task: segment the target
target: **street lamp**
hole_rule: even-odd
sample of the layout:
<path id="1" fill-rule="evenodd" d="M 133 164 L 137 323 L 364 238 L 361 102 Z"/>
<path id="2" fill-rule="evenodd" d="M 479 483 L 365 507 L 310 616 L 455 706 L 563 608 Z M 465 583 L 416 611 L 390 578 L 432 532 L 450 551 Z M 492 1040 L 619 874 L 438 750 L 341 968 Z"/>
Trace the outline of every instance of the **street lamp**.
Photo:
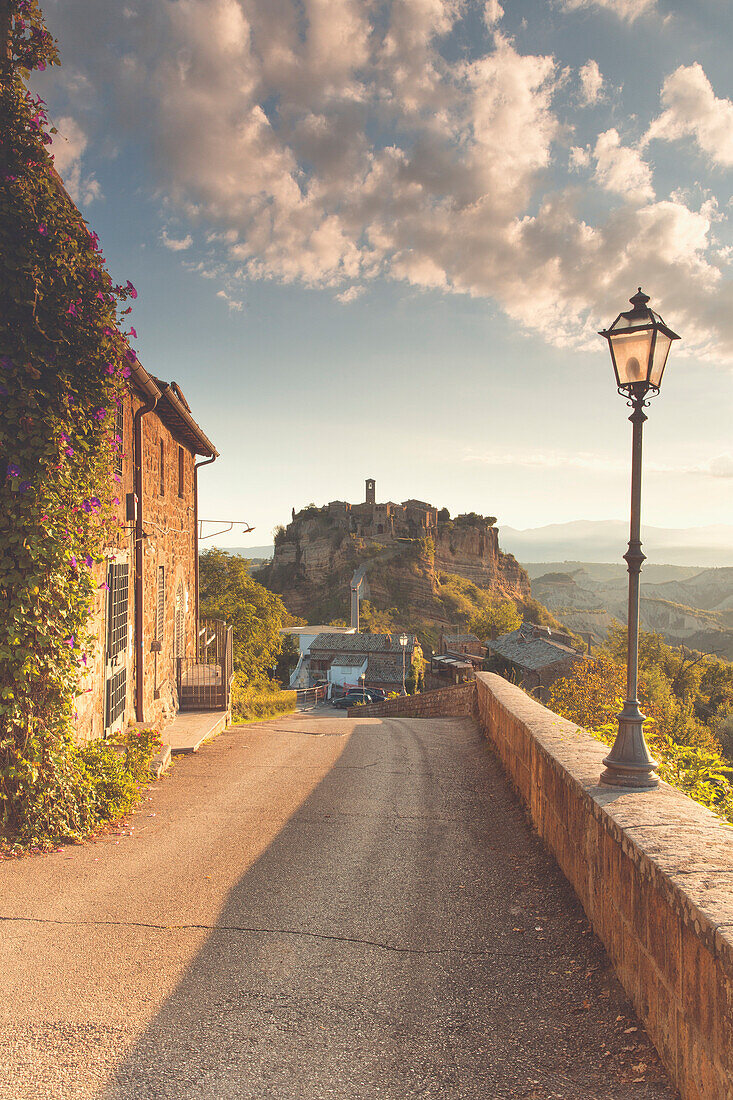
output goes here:
<path id="1" fill-rule="evenodd" d="M 618 719 L 619 728 L 613 747 L 604 761 L 606 767 L 600 778 L 601 783 L 632 788 L 654 788 L 660 783 L 655 771 L 659 764 L 651 757 L 643 735 L 644 716 L 640 710 L 637 694 L 638 684 L 639 580 L 644 557 L 640 537 L 642 447 L 643 424 L 648 419 L 643 410 L 649 403 L 647 397 L 658 394 L 672 341 L 681 338 L 665 325 L 661 317 L 646 306 L 650 298 L 639 290 L 630 300 L 633 309 L 620 314 L 610 327 L 599 334 L 608 340 L 618 390 L 633 410 L 629 419 L 633 425 L 630 533 L 628 549 L 624 556 L 629 574 L 627 633 L 627 696 Z"/>
<path id="2" fill-rule="evenodd" d="M 402 648 L 402 695 L 406 696 L 405 675 L 405 659 L 406 649 L 408 642 L 408 636 L 403 632 L 399 637 L 399 643 Z"/>

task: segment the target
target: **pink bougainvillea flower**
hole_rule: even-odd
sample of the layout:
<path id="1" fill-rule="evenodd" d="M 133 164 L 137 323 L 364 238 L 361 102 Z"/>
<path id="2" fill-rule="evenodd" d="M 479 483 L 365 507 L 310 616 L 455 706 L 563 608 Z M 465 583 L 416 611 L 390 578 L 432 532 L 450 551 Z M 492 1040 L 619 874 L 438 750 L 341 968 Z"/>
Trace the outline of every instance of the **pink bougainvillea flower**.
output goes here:
<path id="1" fill-rule="evenodd" d="M 126 287 L 127 292 L 131 298 L 136 299 L 138 295 L 136 290 L 132 283 L 128 279 Z"/>
<path id="2" fill-rule="evenodd" d="M 77 560 L 76 558 L 73 554 L 69 559 L 70 564 L 72 568 L 76 569 L 77 567 Z"/>
<path id="3" fill-rule="evenodd" d="M 10 463 L 7 465 L 7 469 L 6 478 L 18 478 L 20 475 L 20 468 L 16 464 Z"/>
<path id="4" fill-rule="evenodd" d="M 96 232 L 89 232 L 89 239 L 93 249 L 97 252 L 99 249 L 99 238 Z"/>
<path id="5" fill-rule="evenodd" d="M 121 373 L 124 378 L 129 378 L 132 372 L 130 365 L 125 365 L 122 370 Z"/>
<path id="6" fill-rule="evenodd" d="M 137 361 L 137 356 L 135 350 L 129 349 L 126 353 L 126 358 L 128 362 L 133 363 Z"/>
<path id="7" fill-rule="evenodd" d="M 101 291 L 97 291 L 96 298 L 100 300 L 104 300 L 105 296 Z"/>
<path id="8" fill-rule="evenodd" d="M 38 223 L 38 232 L 42 235 L 47 235 L 48 231 L 45 223 Z"/>
<path id="9" fill-rule="evenodd" d="M 76 316 L 77 314 L 76 304 L 74 302 L 70 303 L 66 312 L 71 315 Z"/>
<path id="10" fill-rule="evenodd" d="M 121 478 L 119 474 L 115 473 L 112 479 L 117 483 L 121 483 Z"/>
<path id="11" fill-rule="evenodd" d="M 93 509 L 97 509 L 101 508 L 101 503 L 100 499 L 96 496 L 92 496 L 90 499 L 90 503 Z"/>
<path id="12" fill-rule="evenodd" d="M 130 334 L 133 338 L 137 338 L 137 332 L 135 328 L 131 326 L 130 330 Z"/>
<path id="13" fill-rule="evenodd" d="M 107 410 L 101 407 L 96 409 L 93 415 L 96 420 L 101 421 L 105 419 L 107 414 Z"/>
<path id="14" fill-rule="evenodd" d="M 74 635 L 72 633 L 68 638 L 64 640 L 63 644 L 68 646 L 70 648 L 74 648 L 76 643 Z"/>
<path id="15" fill-rule="evenodd" d="M 114 336 L 114 332 L 109 326 L 105 326 L 103 330 L 103 335 L 110 337 Z"/>
<path id="16" fill-rule="evenodd" d="M 106 582 L 102 582 L 98 587 L 98 589 L 103 590 L 109 591 L 109 586 Z"/>
<path id="17" fill-rule="evenodd" d="M 105 371 L 108 375 L 112 375 L 115 370 L 114 363 L 107 363 L 105 367 Z"/>
<path id="18" fill-rule="evenodd" d="M 73 448 L 69 446 L 68 445 L 65 449 L 64 447 L 64 452 L 67 456 L 68 457 L 72 457 L 75 453 Z"/>
<path id="19" fill-rule="evenodd" d="M 120 505 L 120 499 L 116 496 L 112 498 L 112 503 L 116 505 Z"/>
<path id="20" fill-rule="evenodd" d="M 83 560 L 89 569 L 90 568 L 94 565 L 93 559 L 90 555 L 86 554 Z"/>
<path id="21" fill-rule="evenodd" d="M 26 480 L 25 481 L 21 481 L 18 488 L 20 493 L 24 493 L 31 488 L 31 482 Z"/>

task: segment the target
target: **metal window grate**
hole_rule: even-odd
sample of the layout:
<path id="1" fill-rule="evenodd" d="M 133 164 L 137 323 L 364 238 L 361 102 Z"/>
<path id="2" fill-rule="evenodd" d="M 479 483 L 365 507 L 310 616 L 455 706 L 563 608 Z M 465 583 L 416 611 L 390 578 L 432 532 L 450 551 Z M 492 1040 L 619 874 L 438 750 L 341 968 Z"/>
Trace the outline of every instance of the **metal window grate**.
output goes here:
<path id="1" fill-rule="evenodd" d="M 109 591 L 108 612 L 108 653 L 110 657 L 114 657 L 126 648 L 128 640 L 129 564 L 110 564 L 108 578 Z"/>
<path id="2" fill-rule="evenodd" d="M 127 678 L 127 669 L 123 666 L 113 677 L 107 680 L 106 691 L 105 725 L 108 729 L 124 713 L 126 700 Z"/>
<path id="3" fill-rule="evenodd" d="M 156 624 L 156 641 L 162 642 L 163 638 L 165 606 L 165 566 L 158 566 L 157 587 Z"/>
<path id="4" fill-rule="evenodd" d="M 120 397 L 116 413 L 116 435 L 120 441 L 116 443 L 117 449 L 115 456 L 115 473 L 121 477 L 123 470 L 124 429 L 125 422 L 123 401 Z"/>

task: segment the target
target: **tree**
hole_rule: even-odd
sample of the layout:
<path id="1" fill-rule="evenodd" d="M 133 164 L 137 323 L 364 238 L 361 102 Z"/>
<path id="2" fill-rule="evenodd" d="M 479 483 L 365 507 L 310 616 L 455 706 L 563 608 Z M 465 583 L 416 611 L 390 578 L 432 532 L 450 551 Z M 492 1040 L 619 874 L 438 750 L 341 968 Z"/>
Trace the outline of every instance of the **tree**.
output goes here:
<path id="1" fill-rule="evenodd" d="M 249 564 L 245 559 L 214 548 L 201 553 L 199 571 L 200 613 L 202 617 L 223 619 L 233 626 L 233 645 L 234 667 L 246 681 L 255 681 L 269 675 L 276 664 L 283 648 L 283 636 L 279 633 L 288 614 L 281 599 L 251 578 Z"/>
<path id="2" fill-rule="evenodd" d="M 489 604 L 470 619 L 469 630 L 482 640 L 491 639 L 518 629 L 521 625 L 521 618 L 517 610 L 516 604 L 510 600 L 492 600 Z"/>

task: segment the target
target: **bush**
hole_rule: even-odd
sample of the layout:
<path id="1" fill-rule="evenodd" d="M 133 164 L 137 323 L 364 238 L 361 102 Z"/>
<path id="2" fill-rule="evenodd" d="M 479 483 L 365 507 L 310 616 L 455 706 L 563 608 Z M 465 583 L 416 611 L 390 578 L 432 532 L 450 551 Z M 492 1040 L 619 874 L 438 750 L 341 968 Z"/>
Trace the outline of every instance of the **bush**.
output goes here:
<path id="1" fill-rule="evenodd" d="M 62 840 L 80 840 L 101 826 L 127 814 L 139 799 L 141 785 L 150 779 L 149 762 L 160 749 L 160 739 L 157 731 L 133 729 L 115 739 L 94 741 L 84 745 L 67 744 L 43 757 L 15 763 L 14 799 L 5 798 L 5 844 L 14 850 L 33 847 L 47 849 Z"/>
<path id="2" fill-rule="evenodd" d="M 246 681 L 242 675 L 237 673 L 232 684 L 232 719 L 234 723 L 257 721 L 291 713 L 295 709 L 297 696 L 295 691 L 283 691 L 278 684 L 265 680 L 254 683 Z"/>

